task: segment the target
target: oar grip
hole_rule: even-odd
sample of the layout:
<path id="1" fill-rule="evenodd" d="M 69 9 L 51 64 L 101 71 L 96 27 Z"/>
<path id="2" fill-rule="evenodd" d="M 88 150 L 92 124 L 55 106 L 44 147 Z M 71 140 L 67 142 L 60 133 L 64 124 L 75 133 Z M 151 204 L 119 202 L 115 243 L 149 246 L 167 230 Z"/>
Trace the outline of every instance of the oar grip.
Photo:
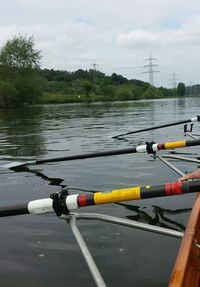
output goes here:
<path id="1" fill-rule="evenodd" d="M 30 214 L 34 214 L 34 215 L 50 213 L 54 212 L 53 204 L 53 200 L 50 198 L 46 198 L 44 199 L 34 200 L 29 202 L 27 208 L 28 206 L 28 211 Z"/>

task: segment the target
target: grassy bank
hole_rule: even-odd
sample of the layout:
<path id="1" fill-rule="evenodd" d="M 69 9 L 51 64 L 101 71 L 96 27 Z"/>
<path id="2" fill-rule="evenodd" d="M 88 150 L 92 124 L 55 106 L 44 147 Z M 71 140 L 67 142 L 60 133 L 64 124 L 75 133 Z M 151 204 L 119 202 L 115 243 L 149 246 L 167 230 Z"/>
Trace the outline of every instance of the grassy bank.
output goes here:
<path id="1" fill-rule="evenodd" d="M 59 93 L 44 93 L 40 98 L 40 103 L 43 104 L 47 104 L 66 103 L 92 102 L 105 101 L 103 102 L 112 101 L 122 101 L 148 99 L 165 98 L 162 96 L 156 95 L 152 95 L 147 97 L 144 95 L 141 97 L 133 97 L 135 96 L 129 97 L 107 96 L 103 95 L 99 95 L 91 94 L 87 96 L 83 94 L 79 95 L 71 95 Z"/>

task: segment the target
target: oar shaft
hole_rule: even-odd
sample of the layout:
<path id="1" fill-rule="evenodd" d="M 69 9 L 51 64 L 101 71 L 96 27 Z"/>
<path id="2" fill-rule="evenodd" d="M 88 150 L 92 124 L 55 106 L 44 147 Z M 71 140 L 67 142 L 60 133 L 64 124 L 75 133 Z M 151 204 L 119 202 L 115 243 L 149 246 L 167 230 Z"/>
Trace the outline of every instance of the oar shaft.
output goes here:
<path id="1" fill-rule="evenodd" d="M 93 158 L 110 156 L 115 155 L 120 155 L 124 154 L 135 153 L 137 152 L 136 147 L 132 148 L 122 149 L 107 151 L 99 152 L 83 154 L 69 156 L 58 158 L 50 159 L 36 160 L 36 164 L 48 163 L 49 162 L 67 161 L 77 160 Z"/>
<path id="2" fill-rule="evenodd" d="M 25 214 L 29 214 L 28 207 L 28 203 L 18 203 L 18 204 L 2 206 L 0 208 L 0 217 L 8 216 L 12 216 Z"/>
<path id="3" fill-rule="evenodd" d="M 34 200 L 29 202 L 23 203 L 17 203 L 12 205 L 8 205 L 0 206 L 0 217 L 12 216 L 16 215 L 31 214 L 38 214 L 53 213 L 54 211 L 53 204 L 53 200 L 50 198 L 43 198 L 45 199 Z"/>
<path id="4" fill-rule="evenodd" d="M 189 182 L 171 182 L 156 186 L 150 186 L 140 187 L 140 186 L 129 188 L 116 190 L 106 193 L 100 192 L 93 194 L 82 194 L 77 196 L 76 199 L 74 195 L 70 200 L 70 196 L 67 197 L 66 201 L 69 211 L 71 205 L 73 210 L 75 202 L 76 201 L 77 207 L 81 207 L 95 205 L 120 202 L 125 201 L 137 200 L 150 198 L 159 197 L 176 195 L 180 195 L 188 193 L 199 192 L 200 190 L 200 181 L 191 181 Z"/>
<path id="5" fill-rule="evenodd" d="M 181 148 L 183 147 L 200 145 L 200 139 L 194 139 L 196 140 L 185 141 L 185 140 L 181 141 L 171 142 L 160 144 L 155 143 L 151 143 L 143 145 L 141 145 L 131 148 L 114 150 L 99 152 L 83 154 L 68 156 L 59 158 L 49 159 L 37 160 L 36 159 L 35 164 L 40 164 L 53 162 L 66 161 L 78 160 L 85 159 L 93 158 L 110 156 L 126 154 L 142 152 L 152 153 L 160 150 L 167 149 Z M 33 160 L 32 163 L 34 163 Z"/>
<path id="6" fill-rule="evenodd" d="M 86 159 L 93 158 L 110 156 L 126 154 L 137 153 L 154 153 L 160 150 L 167 149 L 172 149 L 190 146 L 193 146 L 200 145 L 200 139 L 194 139 L 196 140 L 171 142 L 161 144 L 150 142 L 152 143 L 147 143 L 143 145 L 139 145 L 135 147 L 131 148 L 114 150 L 99 152 L 83 154 L 54 158 L 44 159 L 33 160 L 25 162 L 15 162 L 3 165 L 2 167 L 4 168 L 15 169 L 19 168 L 21 166 L 31 165 L 56 162 L 67 161 Z"/>
<path id="7" fill-rule="evenodd" d="M 161 185 L 140 187 L 140 186 L 129 188 L 114 190 L 110 192 L 99 192 L 92 194 L 79 194 L 69 195 L 63 196 L 62 191 L 60 192 L 58 197 L 51 196 L 51 198 L 47 198 L 38 200 L 34 200 L 24 204 L 10 206 L 4 207 L 0 207 L 0 217 L 7 216 L 23 214 L 40 214 L 51 213 L 56 212 L 56 215 L 66 214 L 66 211 L 71 211 L 83 207 L 104 204 L 111 203 L 152 198 L 159 197 L 178 195 L 182 195 L 187 193 L 200 192 L 200 180 L 195 181 L 173 182 L 166 183 Z M 59 214 L 57 212 L 59 210 Z"/>
<path id="8" fill-rule="evenodd" d="M 200 121 L 200 116 L 199 116 L 186 120 L 179 121 L 171 123 L 160 125 L 152 127 L 142 129 L 128 132 L 117 135 L 112 137 L 113 138 L 117 138 L 122 136 L 127 135 L 143 132 L 157 129 L 168 127 L 176 125 L 183 124 L 187 123 L 192 122 Z"/>

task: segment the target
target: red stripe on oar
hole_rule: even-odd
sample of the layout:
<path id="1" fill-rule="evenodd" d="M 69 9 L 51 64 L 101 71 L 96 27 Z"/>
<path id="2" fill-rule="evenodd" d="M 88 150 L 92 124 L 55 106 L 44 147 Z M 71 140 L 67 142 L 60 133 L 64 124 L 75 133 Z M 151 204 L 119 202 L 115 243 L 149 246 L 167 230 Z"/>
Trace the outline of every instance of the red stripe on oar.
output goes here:
<path id="1" fill-rule="evenodd" d="M 180 182 L 173 182 L 175 183 L 171 183 L 171 189 L 172 195 L 178 195 L 183 194 L 183 192 L 182 187 L 181 189 L 182 183 Z"/>
<path id="2" fill-rule="evenodd" d="M 163 149 L 163 144 L 157 144 L 157 149 L 159 150 Z"/>
<path id="3" fill-rule="evenodd" d="M 86 195 L 84 194 L 82 194 L 78 196 L 78 205 L 81 206 L 86 206 Z"/>
<path id="4" fill-rule="evenodd" d="M 171 183 L 166 183 L 165 186 L 165 192 L 167 196 L 170 196 L 171 194 Z"/>
<path id="5" fill-rule="evenodd" d="M 178 195 L 183 194 L 183 192 L 182 187 L 181 189 L 182 183 L 180 182 L 173 182 L 171 183 L 166 183 L 165 186 L 165 192 L 167 196 L 174 195 Z"/>

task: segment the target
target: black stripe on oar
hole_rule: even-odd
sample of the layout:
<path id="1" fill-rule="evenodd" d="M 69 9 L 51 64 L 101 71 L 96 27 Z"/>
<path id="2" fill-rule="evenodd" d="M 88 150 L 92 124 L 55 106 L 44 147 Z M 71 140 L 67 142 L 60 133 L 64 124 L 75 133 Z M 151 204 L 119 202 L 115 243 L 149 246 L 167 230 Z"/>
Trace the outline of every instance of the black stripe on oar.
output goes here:
<path id="1" fill-rule="evenodd" d="M 192 140 L 188 141 L 190 140 L 186 141 L 186 146 L 195 146 L 200 144 L 200 139 L 193 139 L 195 140 L 190 141 Z"/>
<path id="2" fill-rule="evenodd" d="M 0 206 L 0 217 L 11 216 L 26 214 L 29 214 L 28 207 L 28 203 L 18 203 L 20 204 L 15 204 L 7 206 L 6 205 L 4 206 Z"/>
<path id="3" fill-rule="evenodd" d="M 36 160 L 36 164 L 39 164 L 52 162 L 63 161 L 67 161 L 76 160 L 93 158 L 110 156 L 117 155 L 127 154 L 131 153 L 135 153 L 137 152 L 136 147 L 132 148 L 122 149 L 108 151 L 91 153 L 75 155 L 62 157 L 58 158 L 50 159 Z"/>
<path id="4" fill-rule="evenodd" d="M 179 121 L 171 123 L 160 125 L 152 127 L 142 129 L 128 132 L 116 135 L 117 136 L 112 136 L 112 138 L 116 139 L 122 136 L 138 133 L 152 130 L 168 127 L 172 126 L 177 125 L 183 124 L 191 122 L 200 121 L 200 116 L 197 116 L 197 117 L 186 120 Z"/>
<path id="5" fill-rule="evenodd" d="M 6 205 L 0 206 L 0 217 L 13 216 L 17 215 L 30 214 L 42 214 L 55 212 L 53 201 L 51 198 L 45 198 L 43 199 L 34 200 L 24 203 L 16 203 L 12 205 Z"/>

